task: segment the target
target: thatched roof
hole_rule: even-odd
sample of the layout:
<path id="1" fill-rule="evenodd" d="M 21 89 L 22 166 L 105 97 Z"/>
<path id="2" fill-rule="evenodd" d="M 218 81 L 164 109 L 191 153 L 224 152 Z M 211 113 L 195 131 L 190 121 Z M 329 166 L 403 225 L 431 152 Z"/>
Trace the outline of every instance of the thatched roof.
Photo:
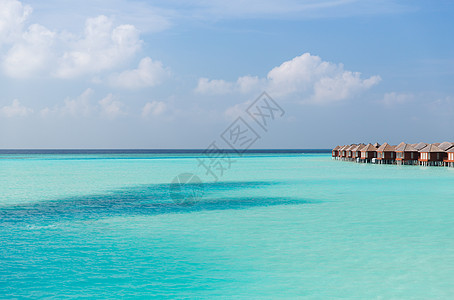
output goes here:
<path id="1" fill-rule="evenodd" d="M 396 150 L 397 149 L 406 145 L 406 143 L 404 142 L 402 142 L 396 146 Z"/>
<path id="2" fill-rule="evenodd" d="M 420 150 L 427 146 L 428 144 L 421 142 L 419 143 L 414 146 L 413 147 L 419 151 Z"/>
<path id="3" fill-rule="evenodd" d="M 398 145 L 395 150 L 397 152 L 417 152 L 419 151 L 412 146 L 412 145 L 404 143 L 402 143 Z"/>
<path id="4" fill-rule="evenodd" d="M 384 144 L 380 146 L 377 150 L 377 152 L 394 152 L 395 150 L 395 146 L 392 146 L 387 143 L 384 143 Z"/>
<path id="5" fill-rule="evenodd" d="M 438 144 L 438 148 L 440 148 L 442 150 L 446 151 L 451 148 L 454 147 L 454 144 L 450 142 L 445 142 L 441 143 L 439 146 Z"/>
<path id="6" fill-rule="evenodd" d="M 359 151 L 363 152 L 367 152 L 376 151 L 377 149 L 376 147 L 369 143 L 369 144 L 364 147 Z"/>
<path id="7" fill-rule="evenodd" d="M 352 144 L 345 150 L 350 151 L 354 151 L 354 149 L 359 145 L 356 144 Z"/>
<path id="8" fill-rule="evenodd" d="M 424 152 L 429 153 L 445 152 L 454 153 L 454 143 L 450 142 L 436 143 L 432 144 L 428 144 L 421 142 L 417 144 L 408 144 L 402 141 L 399 145 L 395 146 L 389 145 L 387 142 L 380 146 L 377 142 L 374 146 L 370 143 L 366 145 L 362 144 L 353 144 L 349 145 L 337 146 L 332 151 L 357 151 L 368 152 L 372 151 L 383 152 Z M 378 150 L 375 145 L 379 145 Z"/>
<path id="9" fill-rule="evenodd" d="M 435 153 L 446 152 L 444 151 L 436 146 L 437 145 L 431 144 L 430 144 L 423 148 L 424 149 L 419 150 L 419 152 L 428 153 Z"/>
<path id="10" fill-rule="evenodd" d="M 380 146 L 380 144 L 378 142 L 373 144 L 374 147 L 379 148 Z"/>
<path id="11" fill-rule="evenodd" d="M 356 151 L 354 152 L 358 151 L 362 151 L 360 150 L 366 146 L 364 144 L 360 144 L 356 146 L 355 146 L 350 149 L 352 151 Z"/>
<path id="12" fill-rule="evenodd" d="M 345 145 L 343 146 L 338 150 L 341 151 L 346 151 L 348 147 L 349 149 L 350 145 Z"/>

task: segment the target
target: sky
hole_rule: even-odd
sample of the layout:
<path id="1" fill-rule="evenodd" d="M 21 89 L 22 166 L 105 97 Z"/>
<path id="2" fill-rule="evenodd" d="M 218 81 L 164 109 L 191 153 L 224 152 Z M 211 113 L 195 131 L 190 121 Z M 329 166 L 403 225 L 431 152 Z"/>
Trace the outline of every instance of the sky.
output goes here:
<path id="1" fill-rule="evenodd" d="M 240 117 L 260 137 L 250 148 L 331 148 L 337 145 L 364 142 L 412 143 L 454 141 L 454 1 L 336 0 L 188 1 L 74 0 L 0 0 L 0 149 L 64 149 L 153 148 L 162 149 L 191 148 L 204 149 L 214 142 L 221 148 L 230 148 L 222 136 Z M 283 110 L 264 129 L 247 112 L 264 91 Z"/>

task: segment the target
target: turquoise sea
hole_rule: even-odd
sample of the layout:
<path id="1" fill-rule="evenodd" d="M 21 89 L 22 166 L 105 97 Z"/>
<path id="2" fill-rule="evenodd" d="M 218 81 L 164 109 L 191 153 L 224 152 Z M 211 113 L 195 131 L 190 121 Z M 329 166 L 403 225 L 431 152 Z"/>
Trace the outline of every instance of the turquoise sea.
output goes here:
<path id="1" fill-rule="evenodd" d="M 452 299 L 454 290 L 454 168 L 357 164 L 331 160 L 330 154 L 298 153 L 273 153 L 247 154 L 237 158 L 215 183 L 200 166 L 195 153 L 54 153 L 50 154 L 4 153 L 0 155 L 0 297 L 6 299 L 25 298 L 123 298 L 206 299 L 225 298 L 248 299 Z M 169 184 L 177 174 L 196 173 L 204 183 L 204 196 L 191 203 L 180 205 L 169 197 Z"/>

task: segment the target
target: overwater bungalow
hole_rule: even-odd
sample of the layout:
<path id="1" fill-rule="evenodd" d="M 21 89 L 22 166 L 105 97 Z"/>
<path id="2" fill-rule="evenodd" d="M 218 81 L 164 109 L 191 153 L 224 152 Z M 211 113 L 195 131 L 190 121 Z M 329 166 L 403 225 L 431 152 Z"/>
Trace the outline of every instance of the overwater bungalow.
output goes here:
<path id="1" fill-rule="evenodd" d="M 377 148 L 372 145 L 370 143 L 364 147 L 360 150 L 361 152 L 361 157 L 360 161 L 363 162 L 371 162 L 372 159 L 377 157 L 376 156 L 377 152 L 376 153 Z"/>
<path id="2" fill-rule="evenodd" d="M 342 151 L 342 148 L 345 146 L 339 146 L 337 157 L 338 161 L 341 157 Z"/>
<path id="3" fill-rule="evenodd" d="M 345 160 L 347 160 L 349 154 L 349 150 L 351 147 L 351 145 L 347 145 L 344 150 L 345 150 Z"/>
<path id="4" fill-rule="evenodd" d="M 395 149 L 402 147 L 407 144 L 404 142 L 402 142 L 396 146 L 395 145 Z M 397 151 L 396 153 L 396 159 L 397 157 Z"/>
<path id="5" fill-rule="evenodd" d="M 342 161 L 346 156 L 347 152 L 346 153 L 346 148 L 350 147 L 347 145 L 342 146 L 339 150 L 339 156 Z"/>
<path id="6" fill-rule="evenodd" d="M 366 145 L 362 144 L 356 144 L 340 146 L 336 146 L 332 151 L 333 158 L 345 161 L 354 161 L 364 163 L 393 164 L 406 165 L 442 166 L 454 167 L 454 143 L 448 142 L 429 144 L 424 143 L 410 144 L 403 142 L 396 146 L 385 143 L 377 148 L 370 143 Z"/>
<path id="7" fill-rule="evenodd" d="M 388 143 L 384 143 L 376 150 L 377 152 L 377 162 L 380 164 L 393 164 L 396 157 L 395 148 L 397 147 L 389 145 Z"/>
<path id="8" fill-rule="evenodd" d="M 444 161 L 445 165 L 450 167 L 454 167 L 454 147 L 451 147 L 447 152 L 447 157 Z"/>
<path id="9" fill-rule="evenodd" d="M 401 164 L 405 165 L 409 164 L 413 165 L 418 163 L 419 155 L 419 153 L 417 149 L 416 149 L 411 145 L 403 142 L 397 146 L 395 150 L 396 154 L 396 160 L 397 164 Z"/>
<path id="10" fill-rule="evenodd" d="M 435 145 L 434 144 L 430 144 L 423 148 L 424 149 L 419 150 L 419 163 L 420 165 L 429 166 L 438 166 L 442 165 L 447 156 L 447 153 Z"/>
<path id="11" fill-rule="evenodd" d="M 332 151 L 332 156 L 333 158 L 337 158 L 339 154 L 339 152 L 340 146 L 336 146 Z"/>
<path id="12" fill-rule="evenodd" d="M 353 158 L 353 153 L 352 149 L 354 149 L 357 145 L 355 144 L 353 144 L 346 149 L 347 153 L 346 157 L 348 161 L 349 160 L 352 160 Z"/>
<path id="13" fill-rule="evenodd" d="M 342 150 L 342 160 L 348 160 L 349 150 L 351 147 L 351 145 L 346 145 Z"/>
<path id="14" fill-rule="evenodd" d="M 366 145 L 364 144 L 360 144 L 356 146 L 351 148 L 352 154 L 352 160 L 357 161 L 359 160 L 357 159 L 361 159 L 361 149 L 365 147 Z"/>

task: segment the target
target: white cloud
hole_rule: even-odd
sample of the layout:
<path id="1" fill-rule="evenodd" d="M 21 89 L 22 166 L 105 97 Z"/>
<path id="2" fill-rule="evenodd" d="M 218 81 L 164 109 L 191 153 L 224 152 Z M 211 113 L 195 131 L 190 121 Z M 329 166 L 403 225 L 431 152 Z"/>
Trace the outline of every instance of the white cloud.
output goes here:
<path id="1" fill-rule="evenodd" d="M 126 88 L 130 89 L 134 89 L 154 86 L 159 84 L 171 74 L 168 69 L 163 67 L 162 63 L 159 61 L 154 61 L 149 57 L 144 57 L 140 62 L 137 69 L 129 70 L 125 71 L 121 73 L 112 75 L 109 80 L 111 85 L 118 87 Z"/>
<path id="2" fill-rule="evenodd" d="M 126 113 L 122 110 L 123 104 L 119 101 L 114 100 L 114 98 L 112 94 L 110 94 L 106 96 L 106 97 L 99 101 L 99 103 L 101 111 L 101 115 L 111 119 L 113 119 L 117 117 L 125 114 Z"/>
<path id="3" fill-rule="evenodd" d="M 20 36 L 23 26 L 24 22 L 32 12 L 32 8 L 28 5 L 24 5 L 20 2 L 16 0 L 0 0 L 0 46 L 4 43 L 13 42 L 19 34 Z"/>
<path id="4" fill-rule="evenodd" d="M 25 117 L 33 113 L 33 109 L 23 106 L 18 99 L 14 99 L 11 105 L 0 108 L 0 113 L 5 116 L 9 118 L 18 117 Z"/>
<path id="5" fill-rule="evenodd" d="M 29 27 L 27 31 L 22 34 L 21 40 L 13 45 L 4 57 L 3 66 L 5 73 L 11 77 L 20 78 L 28 77 L 45 68 L 48 62 L 50 61 L 52 56 L 51 49 L 55 37 L 55 33 L 38 24 L 34 24 Z"/>
<path id="6" fill-rule="evenodd" d="M 229 82 L 224 80 L 201 78 L 198 81 L 197 87 L 195 88 L 195 92 L 201 94 L 214 94 L 212 95 L 221 94 L 225 94 L 237 92 L 244 93 L 248 93 L 254 91 L 264 86 L 265 80 L 261 79 L 256 76 L 243 76 L 238 78 L 236 82 Z"/>
<path id="7" fill-rule="evenodd" d="M 344 70 L 343 64 L 334 64 L 326 61 L 322 61 L 320 57 L 306 53 L 302 55 L 285 62 L 269 71 L 266 78 L 261 78 L 249 76 L 240 77 L 236 82 L 229 82 L 222 80 L 210 80 L 206 78 L 200 78 L 195 92 L 206 94 L 225 94 L 231 92 L 239 92 L 244 93 L 253 92 L 258 93 L 261 89 L 265 89 L 275 96 L 282 97 L 291 97 L 306 102 L 321 103 L 344 100 L 352 97 L 366 90 L 379 83 L 381 79 L 379 76 L 372 76 L 368 78 L 362 79 L 360 73 Z"/>
<path id="8" fill-rule="evenodd" d="M 96 111 L 96 107 L 92 103 L 91 98 L 93 94 L 93 90 L 88 87 L 81 95 L 74 99 L 68 98 L 64 99 L 64 105 L 58 105 L 52 108 L 45 108 L 41 110 L 41 114 L 43 117 L 54 116 L 65 117 L 69 116 L 74 117 L 80 116 L 87 117 L 92 115 Z"/>
<path id="9" fill-rule="evenodd" d="M 52 108 L 45 108 L 40 111 L 41 116 L 45 118 L 53 116 L 60 117 L 86 117 L 100 116 L 112 119 L 125 114 L 123 110 L 123 103 L 115 99 L 113 95 L 109 94 L 105 97 L 96 103 L 96 102 L 91 99 L 94 93 L 92 89 L 88 88 L 79 96 L 73 99 L 69 98 L 66 98 L 63 105 L 57 105 Z"/>
<path id="10" fill-rule="evenodd" d="M 335 75 L 332 77 L 324 77 L 314 84 L 314 94 L 312 98 L 315 102 L 325 102 L 343 100 L 352 97 L 361 92 L 366 90 L 379 83 L 382 79 L 378 76 L 373 76 L 366 79 L 361 79 L 361 73 L 348 71 L 344 71 L 340 74 Z"/>
<path id="11" fill-rule="evenodd" d="M 379 76 L 373 76 L 362 80 L 360 72 L 353 72 L 345 70 L 342 64 L 335 64 L 324 61 L 318 56 L 311 55 L 310 53 L 305 53 L 272 69 L 268 74 L 267 79 L 269 83 L 267 89 L 274 95 L 279 96 L 296 95 L 302 100 L 320 103 L 347 99 L 362 91 L 366 90 L 376 84 L 381 80 Z"/>
<path id="12" fill-rule="evenodd" d="M 142 110 L 142 117 L 147 117 L 151 115 L 153 116 L 157 116 L 161 115 L 166 111 L 167 107 L 167 106 L 164 102 L 160 101 L 154 101 L 146 103 Z"/>
<path id="13" fill-rule="evenodd" d="M 51 53 L 50 48 L 55 37 L 55 33 L 38 24 L 34 24 L 28 27 L 25 31 L 24 26 L 32 11 L 31 7 L 15 0 L 0 0 L 0 50 L 6 51 L 0 54 L 1 59 L 0 64 L 3 70 L 8 76 L 18 78 L 29 77 L 44 67 L 49 60 Z"/>
<path id="14" fill-rule="evenodd" d="M 265 79 L 260 79 L 256 76 L 242 76 L 244 77 L 239 77 L 236 82 L 236 88 L 242 93 L 248 93 L 262 88 L 265 83 Z"/>
<path id="15" fill-rule="evenodd" d="M 205 94 L 225 94 L 229 93 L 233 91 L 234 84 L 226 81 L 224 80 L 219 80 L 215 79 L 211 80 L 207 78 L 201 78 L 198 80 L 198 84 L 195 90 L 196 93 Z"/>
<path id="16" fill-rule="evenodd" d="M 125 66 L 128 62 L 141 48 L 142 42 L 139 36 L 139 32 L 133 25 L 125 24 L 115 26 L 113 20 L 103 15 L 87 19 L 83 33 L 79 35 L 66 32 L 52 31 L 40 24 L 33 24 L 25 29 L 24 27 L 32 11 L 31 7 L 16 0 L 0 0 L 0 64 L 5 74 L 11 77 L 18 78 L 32 77 L 40 73 L 47 74 L 59 78 L 72 78 L 87 75 L 95 76 L 102 72 Z M 152 66 L 155 73 L 159 66 L 159 62 L 155 62 Z M 149 85 L 149 79 L 145 78 L 144 82 Z"/>
<path id="17" fill-rule="evenodd" d="M 247 101 L 242 103 L 236 104 L 228 108 L 224 111 L 224 115 L 228 120 L 232 120 L 232 121 L 240 116 L 244 115 L 244 114 L 246 110 L 250 105 L 252 103 L 249 101 Z"/>
<path id="18" fill-rule="evenodd" d="M 400 104 L 406 103 L 411 101 L 415 98 L 413 94 L 405 93 L 401 93 L 391 92 L 385 94 L 383 99 L 382 102 L 385 106 L 391 107 L 395 105 Z"/>
<path id="19" fill-rule="evenodd" d="M 91 18 L 86 21 L 84 36 L 69 42 L 70 47 L 59 60 L 59 66 L 55 73 L 55 77 L 66 78 L 70 78 L 86 74 L 93 74 L 102 71 L 111 69 L 123 63 L 134 55 L 141 48 L 141 43 L 138 30 L 132 25 L 121 25 L 114 28 L 112 20 L 102 15 L 95 18 Z"/>

